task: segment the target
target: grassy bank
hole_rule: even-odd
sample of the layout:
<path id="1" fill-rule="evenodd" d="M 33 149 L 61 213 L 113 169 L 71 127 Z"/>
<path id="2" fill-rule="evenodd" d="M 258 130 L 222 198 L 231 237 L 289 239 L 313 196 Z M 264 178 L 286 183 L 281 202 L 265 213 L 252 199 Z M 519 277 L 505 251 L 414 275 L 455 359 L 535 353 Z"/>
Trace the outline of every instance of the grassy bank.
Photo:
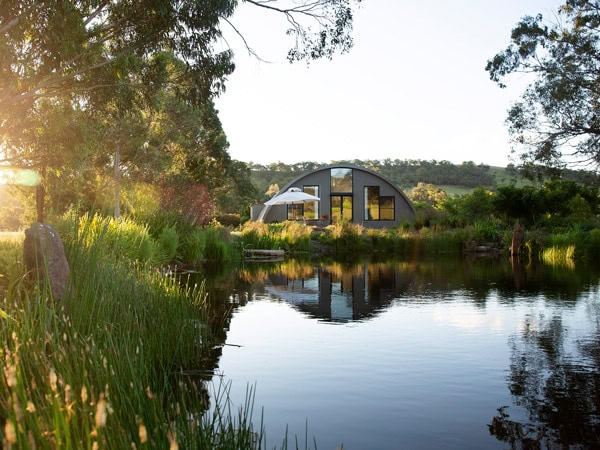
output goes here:
<path id="1" fill-rule="evenodd" d="M 185 288 L 157 267 L 173 262 L 214 264 L 236 259 L 244 248 L 276 248 L 312 254 L 315 243 L 324 251 L 340 257 L 371 254 L 457 253 L 463 251 L 467 242 L 495 242 L 506 251 L 512 233 L 490 221 L 461 229 L 400 228 L 375 231 L 344 223 L 316 231 L 299 223 L 246 225 L 234 239 L 226 229 L 216 224 L 184 234 L 174 226 L 154 230 L 131 221 L 90 217 L 80 220 L 64 219 L 57 224 L 67 250 L 71 273 L 68 292 L 60 302 L 25 276 L 22 260 L 22 237 L 0 241 L 0 346 L 4 374 L 0 379 L 0 435 L 4 448 L 89 448 L 226 449 L 265 448 L 261 423 L 255 429 L 251 390 L 246 404 L 233 408 L 227 396 L 227 386 L 211 386 L 210 381 L 217 357 L 214 349 L 223 344 L 223 320 L 211 311 L 201 284 Z M 526 256 L 540 258 L 550 264 L 569 267 L 569 261 L 597 261 L 600 254 L 600 230 L 572 231 L 550 234 L 533 229 L 526 233 Z M 290 273 L 301 277 L 303 268 L 290 266 Z"/>
<path id="2" fill-rule="evenodd" d="M 317 231 L 308 226 L 293 222 L 286 222 L 279 224 L 269 224 L 250 222 L 243 226 L 240 236 L 240 245 L 244 248 L 271 249 L 281 249 L 296 252 L 307 252 L 314 256 L 332 256 L 340 258 L 350 258 L 360 255 L 373 255 L 388 256 L 468 252 L 487 247 L 494 254 L 509 254 L 512 238 L 512 228 L 508 228 L 494 220 L 482 220 L 463 228 L 434 228 L 422 227 L 418 229 L 408 226 L 385 229 L 369 229 L 345 222 L 334 224 Z M 580 260 L 597 264 L 600 260 L 600 229 L 549 232 L 543 229 L 535 229 L 525 232 L 525 240 L 522 250 L 522 257 L 541 261 L 547 264 L 569 266 Z"/>
<path id="3" fill-rule="evenodd" d="M 20 246 L 4 242 L 0 246 L 1 251 L 8 255 L 1 268 L 6 280 L 2 289 L 0 308 L 0 337 L 4 376 L 0 377 L 0 436 L 4 448 L 58 448 L 71 449 L 120 448 L 195 449 L 218 448 L 261 448 L 261 429 L 255 430 L 252 424 L 251 392 L 248 404 L 232 411 L 228 403 L 226 387 L 216 387 L 217 395 L 209 396 L 203 359 L 211 353 L 214 343 L 210 327 L 219 326 L 220 320 L 209 316 L 202 287 L 182 289 L 173 277 L 166 277 L 159 271 L 125 256 L 122 247 L 138 247 L 142 239 L 125 244 L 107 237 L 108 229 L 93 239 L 94 227 L 80 228 L 73 226 L 64 239 L 71 271 L 68 293 L 61 302 L 54 301 L 48 291 L 41 290 L 26 278 L 20 260 Z"/>

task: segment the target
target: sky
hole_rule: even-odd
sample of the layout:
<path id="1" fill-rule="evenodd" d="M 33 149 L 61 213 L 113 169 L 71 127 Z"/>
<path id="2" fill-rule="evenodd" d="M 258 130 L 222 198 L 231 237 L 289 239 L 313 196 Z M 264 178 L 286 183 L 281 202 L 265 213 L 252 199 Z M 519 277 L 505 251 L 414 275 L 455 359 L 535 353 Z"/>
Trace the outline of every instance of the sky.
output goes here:
<path id="1" fill-rule="evenodd" d="M 285 34 L 286 22 L 281 17 L 242 2 L 231 21 L 262 60 L 248 54 L 241 39 L 225 27 L 226 41 L 235 53 L 236 70 L 228 79 L 225 92 L 215 102 L 230 144 L 229 153 L 233 159 L 262 164 L 281 162 L 289 164 L 305 161 L 328 163 L 338 160 L 405 159 L 448 161 L 457 164 L 467 161 L 503 167 L 516 160 L 510 158 L 510 139 L 505 120 L 509 106 L 517 100 L 530 79 L 522 75 L 510 76 L 507 89 L 502 89 L 490 80 L 485 68 L 486 62 L 509 45 L 511 30 L 523 16 L 540 14 L 551 20 L 563 0 L 437 0 L 419 1 L 397 0 L 363 0 L 354 17 L 354 47 L 348 54 L 335 56 L 332 60 L 290 64 L 285 58 L 291 43 Z"/>

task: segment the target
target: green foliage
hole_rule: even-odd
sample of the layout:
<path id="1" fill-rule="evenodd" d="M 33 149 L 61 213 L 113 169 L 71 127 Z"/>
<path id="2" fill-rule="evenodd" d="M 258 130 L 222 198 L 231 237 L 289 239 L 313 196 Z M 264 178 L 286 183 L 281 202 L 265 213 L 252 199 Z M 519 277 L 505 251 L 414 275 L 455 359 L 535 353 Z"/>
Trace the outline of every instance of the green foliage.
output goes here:
<path id="1" fill-rule="evenodd" d="M 161 259 L 166 262 L 174 260 L 176 257 L 179 244 L 179 236 L 174 226 L 164 228 L 159 236 L 158 240 L 161 250 L 162 255 Z"/>
<path id="2" fill-rule="evenodd" d="M 444 224 L 448 223 L 449 219 L 448 213 L 444 210 L 437 209 L 430 205 L 424 204 L 415 204 L 415 213 L 414 226 L 418 229 L 423 227 L 427 227 L 431 226 L 435 224 Z"/>
<path id="3" fill-rule="evenodd" d="M 249 221 L 242 226 L 241 233 L 241 244 L 243 248 L 256 249 L 282 249 L 291 252 L 296 252 L 300 251 L 304 252 L 309 251 L 312 228 L 304 224 L 293 221 L 288 221 L 277 224 L 267 224 L 260 222 Z"/>
<path id="4" fill-rule="evenodd" d="M 589 261 L 596 263 L 600 262 L 600 228 L 597 228 L 590 231 L 587 235 L 584 242 L 585 254 Z"/>
<path id="5" fill-rule="evenodd" d="M 117 261 L 124 259 L 135 261 L 142 264 L 157 264 L 165 262 L 161 257 L 161 249 L 159 244 L 151 237 L 147 226 L 141 225 L 128 218 L 116 219 L 103 217 L 97 214 L 91 217 L 86 214 L 75 222 L 72 215 L 63 216 L 56 224 L 57 229 L 67 244 L 77 242 L 77 244 L 87 248 L 93 247 L 97 242 L 101 242 L 105 249 L 103 255 Z M 77 229 L 75 233 L 73 232 L 74 222 Z"/>
<path id="6" fill-rule="evenodd" d="M 241 219 L 240 214 L 232 213 L 228 213 L 230 214 L 220 214 L 216 216 L 215 217 L 215 221 L 216 220 L 221 224 L 226 227 L 238 227 L 241 223 Z"/>
<path id="7" fill-rule="evenodd" d="M 510 74 L 522 72 L 535 74 L 535 78 L 524 92 L 522 99 L 511 107 L 508 116 L 509 131 L 513 137 L 525 166 L 535 170 L 537 164 L 553 168 L 560 168 L 566 164 L 598 164 L 599 154 L 597 136 L 600 132 L 600 122 L 597 116 L 596 99 L 598 95 L 597 81 L 600 76 L 600 69 L 597 62 L 600 51 L 600 15 L 597 1 L 583 0 L 569 0 L 555 12 L 554 22 L 547 22 L 540 13 L 535 17 L 525 16 L 511 32 L 511 45 L 488 61 L 486 68 L 492 80 L 504 87 L 504 79 Z"/>
<path id="8" fill-rule="evenodd" d="M 411 201 L 416 204 L 425 204 L 437 209 L 441 208 L 443 202 L 447 200 L 448 196 L 446 192 L 433 184 L 427 184 L 420 182 L 413 188 L 409 196 Z"/>
<path id="9" fill-rule="evenodd" d="M 204 371 L 199 355 L 206 355 L 217 342 L 211 332 L 213 322 L 221 325 L 223 317 L 210 317 L 207 313 L 204 292 L 200 289 L 182 288 L 174 277 L 167 277 L 156 271 L 145 271 L 124 258 L 114 260 L 111 247 L 101 239 L 110 238 L 109 233 L 100 234 L 98 240 L 92 241 L 85 232 L 96 233 L 89 224 L 66 248 L 71 269 L 71 287 L 64 301 L 68 307 L 66 314 L 59 305 L 46 304 L 46 293 L 28 289 L 25 283 L 13 279 L 13 288 L 0 297 L 0 337 L 4 376 L 0 377 L 0 398 L 9 399 L 0 406 L 3 423 L 0 433 L 5 444 L 12 448 L 167 448 L 251 448 L 256 439 L 261 440 L 262 430 L 256 433 L 251 422 L 252 392 L 238 414 L 230 410 L 226 387 L 217 387 L 217 394 L 211 399 L 212 409 L 208 414 L 207 391 L 195 375 Z"/>
<path id="10" fill-rule="evenodd" d="M 215 44 L 222 38 L 221 27 L 241 3 L 231 0 L 209 2 L 156 0 L 146 3 L 117 0 L 109 2 L 46 2 L 26 0 L 21 2 L 4 2 L 0 12 L 3 40 L 0 50 L 0 125 L 3 131 L 1 145 L 5 161 L 37 170 L 42 182 L 38 195 L 40 221 L 47 201 L 53 214 L 60 215 L 73 204 L 85 211 L 107 212 L 116 201 L 112 195 L 116 183 L 140 182 L 155 183 L 158 173 L 183 174 L 210 190 L 221 213 L 239 213 L 246 210 L 256 197 L 245 163 L 232 161 L 227 153 L 229 145 L 213 101 L 224 90 L 227 77 L 234 71 L 233 53 Z M 352 46 L 353 8 L 360 0 L 338 2 L 301 0 L 295 8 L 278 8 L 284 1 L 276 0 L 268 8 L 290 24 L 290 60 L 328 58 L 338 51 L 345 52 Z M 118 162 L 121 179 L 113 178 L 112 165 Z M 135 215 L 139 210 L 126 199 L 125 205 Z M 264 11 L 259 2 L 250 2 Z"/>
<path id="11" fill-rule="evenodd" d="M 590 222 L 593 218 L 593 214 L 592 207 L 586 199 L 582 197 L 580 193 L 576 193 L 568 202 L 567 207 L 570 213 L 567 218 L 568 221 L 574 223 L 585 223 Z"/>
<path id="12" fill-rule="evenodd" d="M 353 224 L 345 220 L 343 220 L 330 225 L 325 228 L 325 232 L 320 237 L 321 241 L 334 246 L 335 252 L 339 255 L 351 255 L 366 250 L 366 241 L 363 237 L 364 228 L 361 225 Z"/>
<path id="13" fill-rule="evenodd" d="M 490 219 L 483 220 L 478 220 L 473 224 L 474 232 L 474 239 L 479 242 L 493 242 L 498 241 L 501 237 L 501 225 L 498 220 Z"/>
<path id="14" fill-rule="evenodd" d="M 206 238 L 204 230 L 200 229 L 195 229 L 184 236 L 181 248 L 181 258 L 184 263 L 194 266 L 199 264 L 203 261 L 206 244 Z"/>
<path id="15" fill-rule="evenodd" d="M 21 233 L 19 239 L 12 236 L 7 238 L 0 232 L 0 298 L 4 295 L 9 286 L 9 282 L 12 276 L 13 279 L 17 277 L 17 272 L 23 257 L 23 242 L 23 236 Z"/>
<path id="16" fill-rule="evenodd" d="M 223 264 L 229 261 L 233 258 L 232 248 L 229 244 L 229 239 L 227 230 L 218 226 L 209 226 L 203 230 L 205 242 L 204 251 L 204 258 L 211 263 L 216 264 Z"/>
<path id="17" fill-rule="evenodd" d="M 293 221 L 285 222 L 285 226 L 281 229 L 280 234 L 281 240 L 284 244 L 284 248 L 288 250 L 301 251 L 308 251 L 310 247 L 310 240 L 312 232 L 311 228 L 301 223 Z"/>
<path id="18" fill-rule="evenodd" d="M 443 203 L 443 207 L 448 214 L 450 223 L 459 226 L 464 226 L 467 224 L 471 224 L 479 220 L 485 220 L 489 218 L 493 215 L 493 206 L 492 199 L 493 193 L 482 187 L 478 187 L 469 194 L 459 197 L 454 197 L 447 200 Z"/>
<path id="19" fill-rule="evenodd" d="M 550 237 L 547 231 L 542 229 L 536 229 L 525 233 L 525 242 L 524 244 L 528 254 L 528 258 L 531 260 L 536 260 L 542 250 L 548 246 L 549 241 Z"/>
<path id="20" fill-rule="evenodd" d="M 261 222 L 248 221 L 243 225 L 241 231 L 242 245 L 244 248 L 255 249 L 281 249 L 282 245 L 279 238 L 272 232 L 274 225 L 271 225 Z"/>

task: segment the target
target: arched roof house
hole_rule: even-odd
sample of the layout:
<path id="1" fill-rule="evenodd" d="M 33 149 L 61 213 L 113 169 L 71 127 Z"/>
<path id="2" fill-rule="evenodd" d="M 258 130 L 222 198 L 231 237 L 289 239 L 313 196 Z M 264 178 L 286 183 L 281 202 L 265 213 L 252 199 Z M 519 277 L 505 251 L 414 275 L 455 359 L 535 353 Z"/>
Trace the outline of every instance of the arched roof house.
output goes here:
<path id="1" fill-rule="evenodd" d="M 259 205 L 253 210 L 252 219 L 269 223 L 290 220 L 303 220 L 310 224 L 324 225 L 344 220 L 371 228 L 385 228 L 398 225 L 403 222 L 414 220 L 415 210 L 410 201 L 400 189 L 376 172 L 352 164 L 337 164 L 322 167 L 298 177 L 282 188 L 280 194 L 291 188 L 297 188 L 305 192 L 319 197 L 320 201 L 279 205 Z"/>

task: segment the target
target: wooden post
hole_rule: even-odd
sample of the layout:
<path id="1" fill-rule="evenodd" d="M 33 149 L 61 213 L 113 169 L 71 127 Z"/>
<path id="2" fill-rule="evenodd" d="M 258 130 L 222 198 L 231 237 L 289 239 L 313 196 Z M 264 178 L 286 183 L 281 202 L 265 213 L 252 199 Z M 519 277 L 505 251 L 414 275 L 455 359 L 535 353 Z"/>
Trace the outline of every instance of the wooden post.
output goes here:
<path id="1" fill-rule="evenodd" d="M 524 226 L 517 221 L 514 226 L 513 233 L 513 237 L 511 246 L 510 250 L 511 256 L 516 256 L 520 254 L 521 247 L 524 241 Z"/>

